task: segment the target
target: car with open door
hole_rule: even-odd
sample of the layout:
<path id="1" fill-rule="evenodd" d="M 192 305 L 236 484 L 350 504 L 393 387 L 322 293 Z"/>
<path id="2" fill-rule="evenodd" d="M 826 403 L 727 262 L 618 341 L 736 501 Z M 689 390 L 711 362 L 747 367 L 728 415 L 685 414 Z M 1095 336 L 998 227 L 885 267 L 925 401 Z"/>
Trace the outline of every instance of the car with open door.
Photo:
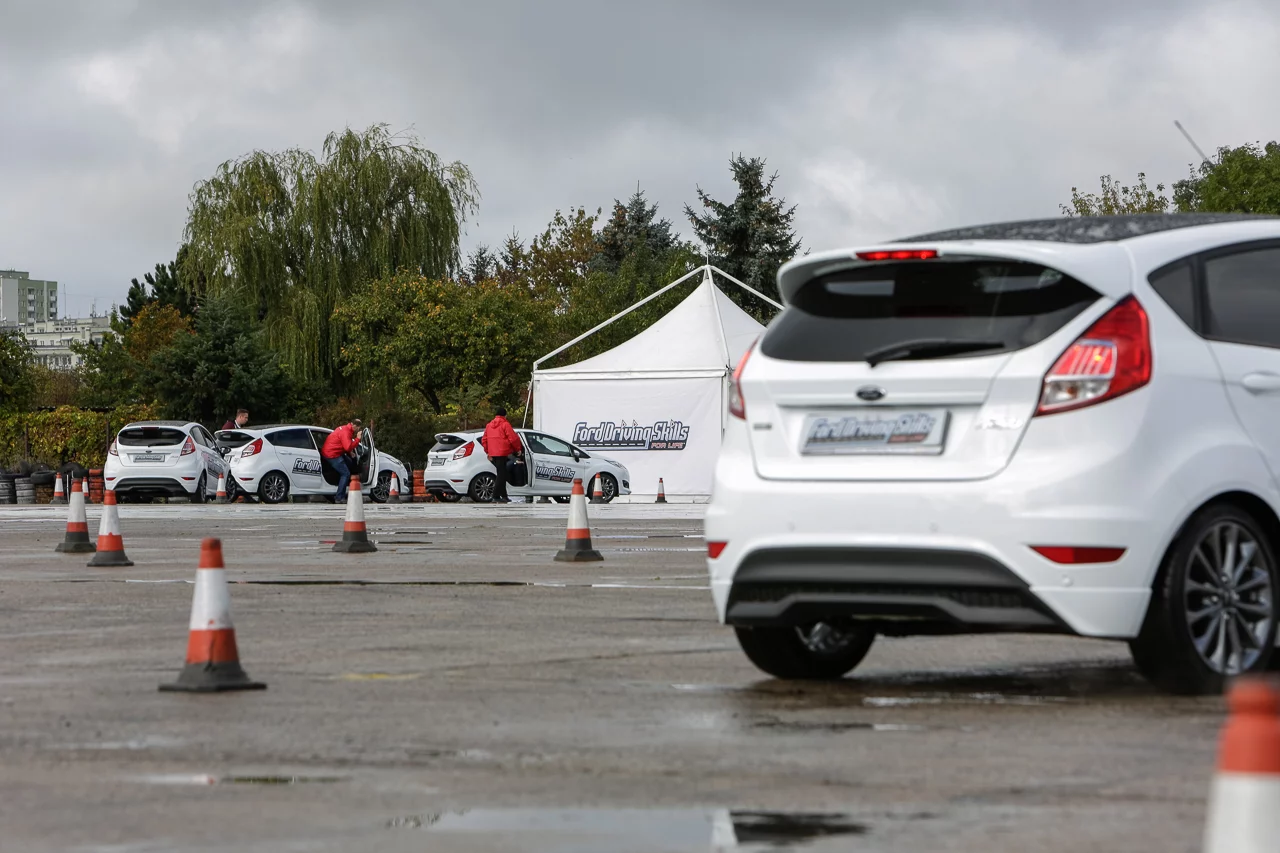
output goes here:
<path id="1" fill-rule="evenodd" d="M 219 431 L 214 437 L 230 463 L 231 477 L 238 491 L 254 495 L 264 503 L 281 503 L 293 495 L 332 497 L 337 488 L 338 474 L 321 459 L 321 448 L 332 430 L 324 427 L 292 424 L 272 425 Z M 406 466 L 399 459 L 376 449 L 371 428 L 367 427 L 361 431 L 361 440 L 355 452 L 357 463 L 354 473 L 360 477 L 361 491 L 374 502 L 383 503 L 388 497 L 392 474 L 398 476 L 401 495 L 409 495 L 413 481 Z"/>
<path id="2" fill-rule="evenodd" d="M 525 452 L 528 481 L 524 486 L 506 485 L 510 497 L 549 497 L 561 502 L 568 502 L 574 478 L 581 478 L 585 488 L 590 489 L 593 480 L 599 476 L 603 498 L 608 502 L 620 495 L 630 494 L 630 475 L 626 466 L 610 458 L 585 451 L 564 439 L 539 430 L 516 428 Z M 457 501 L 465 495 L 478 503 L 492 502 L 496 482 L 496 471 L 480 443 L 482 431 L 438 433 L 435 445 L 429 453 L 424 485 L 426 491 L 446 501 Z"/>

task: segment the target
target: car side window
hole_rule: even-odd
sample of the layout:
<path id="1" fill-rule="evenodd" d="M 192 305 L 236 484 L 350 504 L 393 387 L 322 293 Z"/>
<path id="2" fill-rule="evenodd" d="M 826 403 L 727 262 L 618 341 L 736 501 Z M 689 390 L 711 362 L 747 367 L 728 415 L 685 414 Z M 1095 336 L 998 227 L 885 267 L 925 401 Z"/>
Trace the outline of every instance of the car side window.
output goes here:
<path id="1" fill-rule="evenodd" d="M 272 433 L 268 437 L 272 444 L 278 447 L 305 450 L 315 450 L 314 445 L 307 429 L 287 429 Z"/>
<path id="2" fill-rule="evenodd" d="M 1192 329 L 1196 329 L 1195 290 L 1192 266 L 1189 261 L 1181 261 L 1156 271 L 1149 276 L 1148 281 L 1159 297 Z"/>
<path id="3" fill-rule="evenodd" d="M 1204 326 L 1207 336 L 1223 341 L 1274 348 L 1280 348 L 1280 271 L 1280 247 L 1269 247 L 1212 257 L 1205 260 L 1204 269 L 1207 310 Z"/>
<path id="4" fill-rule="evenodd" d="M 312 439 L 314 443 L 314 449 L 318 452 L 322 451 L 324 444 L 328 437 L 329 433 L 323 430 L 317 429 L 311 429 L 310 431 Z"/>
<path id="5" fill-rule="evenodd" d="M 202 427 L 196 426 L 192 428 L 191 433 L 195 442 L 204 446 L 211 447 L 212 443 L 207 439 Z"/>
<path id="6" fill-rule="evenodd" d="M 568 457 L 573 458 L 572 449 L 568 443 L 544 434 L 529 433 L 528 438 L 535 453 Z"/>

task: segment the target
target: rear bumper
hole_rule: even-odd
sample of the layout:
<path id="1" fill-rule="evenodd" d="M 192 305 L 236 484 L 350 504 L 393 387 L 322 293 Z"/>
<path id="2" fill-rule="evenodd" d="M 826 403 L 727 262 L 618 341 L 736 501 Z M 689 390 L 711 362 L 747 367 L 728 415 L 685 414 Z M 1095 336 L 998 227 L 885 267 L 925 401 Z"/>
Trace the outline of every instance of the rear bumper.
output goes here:
<path id="1" fill-rule="evenodd" d="M 424 481 L 423 489 L 425 493 L 440 492 L 448 494 L 456 494 L 460 495 L 465 494 L 465 488 L 463 484 L 457 484 L 445 479 L 428 479 Z"/>
<path id="2" fill-rule="evenodd" d="M 107 483 L 118 495 L 145 496 L 188 497 L 195 493 L 196 481 L 187 483 L 175 477 L 124 477 L 113 484 Z"/>

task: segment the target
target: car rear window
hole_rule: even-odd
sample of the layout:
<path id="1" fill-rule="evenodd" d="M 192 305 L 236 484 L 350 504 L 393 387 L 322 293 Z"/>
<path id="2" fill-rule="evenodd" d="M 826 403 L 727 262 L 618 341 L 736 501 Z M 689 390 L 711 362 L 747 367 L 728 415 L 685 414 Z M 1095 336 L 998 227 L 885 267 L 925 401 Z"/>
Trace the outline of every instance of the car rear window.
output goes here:
<path id="1" fill-rule="evenodd" d="M 444 434 L 435 435 L 436 442 L 429 452 L 439 452 L 454 449 L 466 443 L 468 441 L 456 435 Z"/>
<path id="2" fill-rule="evenodd" d="M 215 438 L 219 445 L 232 448 L 240 447 L 252 440 L 255 437 L 249 433 L 231 430 L 224 430 L 216 433 Z"/>
<path id="3" fill-rule="evenodd" d="M 169 427 L 131 427 L 121 431 L 118 436 L 119 444 L 125 446 L 152 447 L 177 445 L 184 442 L 188 435 L 181 429 Z"/>
<path id="4" fill-rule="evenodd" d="M 915 341 L 976 342 L 984 345 L 975 351 L 955 346 L 957 356 L 981 356 L 1013 351 L 1036 344 L 1050 336 L 1100 297 L 1096 291 L 1066 274 L 1038 264 L 1013 261 L 935 260 L 867 265 L 818 277 L 801 288 L 762 338 L 761 351 L 771 358 L 799 361 L 861 361 L 875 353 Z M 945 349 L 921 349 L 919 358 L 947 357 Z"/>

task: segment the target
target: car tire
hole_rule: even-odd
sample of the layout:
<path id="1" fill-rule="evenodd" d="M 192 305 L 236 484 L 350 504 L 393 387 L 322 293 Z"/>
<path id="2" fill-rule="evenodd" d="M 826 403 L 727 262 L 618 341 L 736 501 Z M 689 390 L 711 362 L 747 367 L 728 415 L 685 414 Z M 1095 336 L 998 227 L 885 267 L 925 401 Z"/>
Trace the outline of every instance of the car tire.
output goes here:
<path id="1" fill-rule="evenodd" d="M 600 480 L 602 496 L 605 503 L 609 503 L 619 495 L 618 479 L 607 473 L 600 473 Z"/>
<path id="2" fill-rule="evenodd" d="M 486 472 L 482 472 L 473 479 L 468 489 L 468 495 L 475 503 L 489 503 L 493 501 L 494 494 L 496 487 L 496 475 Z"/>
<path id="3" fill-rule="evenodd" d="M 553 500 L 557 503 L 562 504 L 567 504 L 570 500 L 570 496 L 553 496 Z"/>
<path id="4" fill-rule="evenodd" d="M 286 501 L 289 495 L 289 480 L 284 474 L 278 471 L 271 471 L 264 475 L 259 484 L 258 495 L 263 504 L 278 504 Z"/>
<path id="5" fill-rule="evenodd" d="M 190 497 L 191 503 L 201 504 L 205 503 L 207 499 L 206 491 L 207 485 L 207 473 L 202 471 L 198 479 L 194 493 Z"/>
<path id="6" fill-rule="evenodd" d="M 853 624 L 835 626 L 825 622 L 801 627 L 736 627 L 735 631 L 741 648 L 752 662 L 765 673 L 784 680 L 837 680 L 853 670 L 867 654 L 875 638 L 875 631 Z"/>
<path id="7" fill-rule="evenodd" d="M 371 501 L 380 504 L 385 504 L 389 499 L 392 472 L 388 470 L 380 473 L 377 483 L 371 488 L 369 493 Z"/>
<path id="8" fill-rule="evenodd" d="M 1276 637 L 1277 570 L 1274 547 L 1264 527 L 1246 510 L 1232 503 L 1209 505 L 1190 518 L 1167 553 L 1154 582 L 1150 604 L 1138 636 L 1129 643 L 1136 667 L 1151 683 L 1168 692 L 1185 695 L 1220 695 L 1228 678 L 1268 669 Z"/>

